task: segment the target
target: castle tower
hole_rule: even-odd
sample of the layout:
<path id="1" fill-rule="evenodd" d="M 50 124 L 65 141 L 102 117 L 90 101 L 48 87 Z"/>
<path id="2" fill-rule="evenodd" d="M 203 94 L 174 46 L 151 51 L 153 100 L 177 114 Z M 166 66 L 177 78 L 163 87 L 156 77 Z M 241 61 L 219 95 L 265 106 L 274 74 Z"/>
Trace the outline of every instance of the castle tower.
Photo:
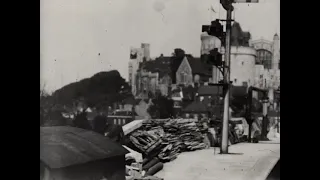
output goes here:
<path id="1" fill-rule="evenodd" d="M 136 90 L 136 77 L 137 71 L 139 68 L 139 63 L 143 61 L 143 49 L 141 48 L 131 48 L 130 51 L 130 58 L 128 66 L 128 76 L 129 86 L 130 84 L 132 88 L 132 92 L 135 96 Z"/>
<path id="2" fill-rule="evenodd" d="M 150 44 L 146 43 L 142 43 L 141 46 L 142 50 L 143 48 L 143 53 L 146 60 L 147 61 L 151 60 L 150 59 Z"/>
<path id="3" fill-rule="evenodd" d="M 280 39 L 278 35 L 279 34 L 275 34 L 273 40 L 273 47 L 272 52 L 273 50 L 272 54 L 273 52 L 272 65 L 272 69 L 277 70 L 279 68 L 280 52 Z"/>

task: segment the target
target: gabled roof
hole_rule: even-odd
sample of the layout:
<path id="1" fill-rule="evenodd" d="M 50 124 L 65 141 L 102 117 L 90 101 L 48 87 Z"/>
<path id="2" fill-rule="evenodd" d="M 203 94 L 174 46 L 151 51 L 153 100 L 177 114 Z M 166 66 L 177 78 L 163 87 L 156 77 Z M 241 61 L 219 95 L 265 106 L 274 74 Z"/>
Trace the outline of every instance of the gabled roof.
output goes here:
<path id="1" fill-rule="evenodd" d="M 113 142 L 109 139 L 95 132 L 77 128 L 73 127 L 55 126 L 57 127 L 40 127 L 40 161 L 44 163 L 51 168 L 60 168 L 87 163 L 90 162 L 127 154 L 128 152 L 125 148 Z"/>

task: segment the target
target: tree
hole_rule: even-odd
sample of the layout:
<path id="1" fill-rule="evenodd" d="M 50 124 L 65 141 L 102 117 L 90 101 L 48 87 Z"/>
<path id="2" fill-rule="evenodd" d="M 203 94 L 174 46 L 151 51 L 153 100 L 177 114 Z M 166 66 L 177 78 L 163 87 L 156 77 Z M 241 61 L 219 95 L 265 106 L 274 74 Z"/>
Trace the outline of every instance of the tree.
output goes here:
<path id="1" fill-rule="evenodd" d="M 156 98 L 152 100 L 152 105 L 148 108 L 148 112 L 153 119 L 160 118 L 160 119 L 164 119 L 173 117 L 174 113 L 173 107 L 174 103 L 173 100 L 169 99 L 166 97 L 160 94 L 156 96 Z"/>
<path id="2" fill-rule="evenodd" d="M 112 71 L 104 72 L 100 72 L 96 74 L 90 78 L 84 79 L 78 82 L 69 84 L 58 90 L 53 93 L 53 94 L 62 104 L 66 104 L 71 105 L 76 100 L 83 98 L 86 104 L 90 107 L 95 107 L 99 106 L 110 105 L 116 102 L 121 102 L 126 98 L 132 95 L 130 87 L 128 83 L 123 79 L 118 71 L 114 70 Z"/>
<path id="3" fill-rule="evenodd" d="M 90 107 L 105 108 L 110 105 L 116 102 L 122 102 L 126 98 L 132 96 L 130 87 L 126 81 L 121 77 L 119 72 L 115 70 L 112 71 L 96 73 L 93 77 L 84 79 L 78 82 L 71 83 L 57 90 L 51 95 L 49 95 L 42 90 L 40 90 L 40 125 L 52 126 L 53 125 L 67 125 L 66 119 L 63 117 L 62 113 L 64 112 L 75 115 L 79 115 L 84 113 L 77 110 L 78 103 L 81 102 Z M 73 122 L 78 126 L 82 126 L 86 128 L 90 128 L 87 121 L 84 121 L 84 118 L 77 119 L 79 120 Z"/>
<path id="4" fill-rule="evenodd" d="M 183 58 L 185 55 L 185 51 L 183 49 L 177 48 L 175 49 L 174 50 L 173 56 Z"/>
<path id="5" fill-rule="evenodd" d="M 40 96 L 40 126 L 63 126 L 67 125 L 67 119 L 63 117 L 62 112 L 63 114 L 64 110 L 62 106 L 54 101 L 53 97 L 45 93 Z"/>

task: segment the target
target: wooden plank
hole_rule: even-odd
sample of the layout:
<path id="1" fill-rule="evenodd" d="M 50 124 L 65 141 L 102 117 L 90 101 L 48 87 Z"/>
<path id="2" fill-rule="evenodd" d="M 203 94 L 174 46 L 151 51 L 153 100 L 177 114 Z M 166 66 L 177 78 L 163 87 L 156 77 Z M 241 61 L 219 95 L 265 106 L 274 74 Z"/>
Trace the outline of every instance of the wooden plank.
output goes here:
<path id="1" fill-rule="evenodd" d="M 145 120 L 145 119 L 141 120 L 135 120 L 127 124 L 122 127 L 125 135 L 129 134 L 142 126 L 142 125 Z"/>

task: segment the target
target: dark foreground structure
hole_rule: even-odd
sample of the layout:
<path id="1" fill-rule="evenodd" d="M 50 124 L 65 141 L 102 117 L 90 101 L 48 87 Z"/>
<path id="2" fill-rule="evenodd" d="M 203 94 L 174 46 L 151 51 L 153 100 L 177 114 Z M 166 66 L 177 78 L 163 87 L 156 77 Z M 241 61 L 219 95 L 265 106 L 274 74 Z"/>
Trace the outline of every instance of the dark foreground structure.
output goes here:
<path id="1" fill-rule="evenodd" d="M 266 180 L 280 180 L 280 158 L 279 160 L 268 176 Z"/>
<path id="2" fill-rule="evenodd" d="M 45 180 L 59 179 L 60 180 L 100 180 L 104 177 L 109 180 L 125 180 L 125 155 L 129 152 L 120 145 L 113 142 L 109 139 L 95 132 L 72 127 L 40 127 L 40 179 Z"/>

